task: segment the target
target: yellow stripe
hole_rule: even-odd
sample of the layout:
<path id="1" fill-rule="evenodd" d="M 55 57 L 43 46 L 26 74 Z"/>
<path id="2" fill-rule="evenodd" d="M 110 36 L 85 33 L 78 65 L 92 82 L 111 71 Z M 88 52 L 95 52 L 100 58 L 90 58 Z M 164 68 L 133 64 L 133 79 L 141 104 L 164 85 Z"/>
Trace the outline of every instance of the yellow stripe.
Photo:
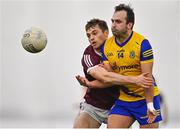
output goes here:
<path id="1" fill-rule="evenodd" d="M 147 57 L 154 55 L 153 54 L 153 53 L 150 53 L 142 56 Z"/>
<path id="2" fill-rule="evenodd" d="M 141 61 L 141 65 L 142 64 L 153 62 L 153 59 L 149 59 L 151 60 Z"/>
<path id="3" fill-rule="evenodd" d="M 153 54 L 152 50 L 151 52 L 148 52 L 142 54 L 145 55 Z"/>
<path id="4" fill-rule="evenodd" d="M 145 54 L 153 51 L 152 50 L 152 49 L 148 50 L 142 53 Z"/>
<path id="5" fill-rule="evenodd" d="M 150 53 L 154 53 L 151 51 L 147 52 L 144 52 L 143 55 L 149 54 Z"/>

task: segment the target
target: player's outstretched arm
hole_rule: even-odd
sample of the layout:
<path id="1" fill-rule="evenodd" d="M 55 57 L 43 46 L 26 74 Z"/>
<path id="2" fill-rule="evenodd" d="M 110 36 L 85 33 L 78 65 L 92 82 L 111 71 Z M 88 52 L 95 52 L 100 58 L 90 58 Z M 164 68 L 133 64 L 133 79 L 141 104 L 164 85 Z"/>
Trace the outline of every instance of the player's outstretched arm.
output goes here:
<path id="1" fill-rule="evenodd" d="M 101 88 L 112 87 L 113 85 L 112 84 L 104 83 L 100 81 L 96 80 L 92 81 L 88 81 L 88 79 L 86 79 L 86 78 L 79 75 L 77 75 L 76 78 L 80 84 L 80 85 L 91 88 Z"/>
<path id="2" fill-rule="evenodd" d="M 132 82 L 131 84 L 135 84 L 142 87 L 147 88 L 148 88 L 153 85 L 151 84 L 154 83 L 150 80 L 148 80 L 148 78 L 146 76 L 147 73 L 144 73 L 138 76 L 131 77 L 125 76 L 126 79 L 124 79 L 124 83 L 123 84 L 121 75 L 115 74 L 117 73 L 111 73 L 114 75 L 109 75 L 113 78 L 108 80 L 112 80 L 110 81 L 102 82 L 98 80 L 90 81 L 89 82 L 86 78 L 79 75 L 76 76 L 76 78 L 80 84 L 80 85 L 91 88 L 105 88 L 110 87 L 116 85 L 126 84 L 130 84 L 130 82 Z M 116 76 L 118 77 L 115 77 Z"/>
<path id="3" fill-rule="evenodd" d="M 113 72 L 109 72 L 103 67 L 98 65 L 94 67 L 89 70 L 88 71 L 89 74 L 101 82 L 105 84 L 109 84 L 107 85 L 102 86 L 104 85 L 101 86 L 105 87 L 109 87 L 109 85 L 113 85 L 130 84 L 134 84 L 141 87 L 148 88 L 153 86 L 153 79 L 149 77 L 147 77 L 147 74 L 149 73 L 144 73 L 138 76 L 124 76 Z M 108 67 L 110 66 L 106 66 L 104 67 Z M 106 65 L 108 65 L 107 63 Z"/>
<path id="4" fill-rule="evenodd" d="M 110 87 L 114 85 L 129 84 L 134 84 L 138 86 L 145 87 L 143 88 L 148 88 L 152 86 L 153 84 L 153 80 L 152 78 L 148 78 L 147 75 L 149 73 L 144 73 L 138 76 L 125 76 L 112 72 L 107 72 L 104 68 L 97 66 L 95 67 L 88 72 L 95 78 L 100 80 L 90 81 L 92 82 L 88 81 L 85 77 L 79 76 L 81 75 L 76 76 L 76 78 L 81 85 L 92 88 L 103 88 Z"/>

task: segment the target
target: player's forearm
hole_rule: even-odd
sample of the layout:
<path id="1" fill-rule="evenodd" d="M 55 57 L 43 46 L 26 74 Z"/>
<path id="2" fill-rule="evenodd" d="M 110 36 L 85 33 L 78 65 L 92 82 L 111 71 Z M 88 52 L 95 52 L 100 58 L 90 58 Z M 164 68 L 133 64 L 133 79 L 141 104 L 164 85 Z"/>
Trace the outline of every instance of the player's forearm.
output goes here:
<path id="1" fill-rule="evenodd" d="M 125 76 L 112 72 L 109 72 L 105 69 L 101 67 L 96 66 L 88 70 L 88 73 L 95 78 L 101 82 L 105 84 L 117 85 L 124 84 L 135 84 L 135 77 Z"/>
<path id="2" fill-rule="evenodd" d="M 106 71 L 105 69 L 101 67 L 96 66 L 94 67 L 93 68 L 93 69 L 88 70 L 88 74 L 89 74 L 96 79 L 104 83 L 106 80 L 106 76 L 108 72 L 107 73 L 107 69 Z"/>
<path id="3" fill-rule="evenodd" d="M 154 87 L 149 87 L 151 88 L 144 88 L 144 92 L 147 104 L 148 103 L 153 102 L 154 92 Z"/>
<path id="4" fill-rule="evenodd" d="M 108 72 L 108 73 L 104 75 L 104 79 L 103 82 L 105 83 L 117 85 L 126 84 L 135 84 L 136 80 L 135 81 L 135 77 L 131 76 L 125 76 L 112 72 Z"/>
<path id="5" fill-rule="evenodd" d="M 149 74 L 146 76 L 152 78 L 152 74 L 153 62 L 151 62 L 149 63 L 141 64 L 141 69 L 142 73 L 148 72 Z M 154 86 L 153 86 L 148 89 L 144 89 L 145 97 L 146 97 L 146 101 L 147 103 L 152 102 L 153 102 L 154 92 Z"/>

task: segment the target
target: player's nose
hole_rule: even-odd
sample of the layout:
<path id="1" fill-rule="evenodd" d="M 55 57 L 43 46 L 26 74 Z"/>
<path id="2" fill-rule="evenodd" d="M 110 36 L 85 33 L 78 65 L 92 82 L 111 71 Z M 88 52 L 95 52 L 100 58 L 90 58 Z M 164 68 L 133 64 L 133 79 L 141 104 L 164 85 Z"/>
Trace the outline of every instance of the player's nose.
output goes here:
<path id="1" fill-rule="evenodd" d="M 95 38 L 92 36 L 90 38 L 91 43 L 92 42 L 93 42 Z"/>

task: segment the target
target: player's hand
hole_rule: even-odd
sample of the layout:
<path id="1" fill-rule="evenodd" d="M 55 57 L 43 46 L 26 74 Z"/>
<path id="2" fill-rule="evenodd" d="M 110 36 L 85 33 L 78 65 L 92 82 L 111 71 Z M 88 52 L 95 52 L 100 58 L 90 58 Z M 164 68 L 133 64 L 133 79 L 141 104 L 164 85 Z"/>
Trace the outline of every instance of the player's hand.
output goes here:
<path id="1" fill-rule="evenodd" d="M 150 124 L 151 123 L 153 123 L 156 118 L 158 114 L 156 110 L 155 109 L 153 110 L 148 109 L 147 112 L 148 118 L 147 122 Z"/>
<path id="2" fill-rule="evenodd" d="M 109 72 L 112 72 L 113 71 L 111 65 L 109 64 L 99 63 L 101 64 L 97 65 L 103 68 Z"/>
<path id="3" fill-rule="evenodd" d="M 147 122 L 149 123 L 153 123 L 156 118 L 158 115 L 159 114 L 157 110 L 154 109 L 154 107 L 153 102 L 149 102 L 148 104 L 147 102 L 147 114 L 148 118 Z"/>
<path id="4" fill-rule="evenodd" d="M 148 74 L 150 73 L 142 73 L 141 75 L 137 76 L 135 80 L 135 84 L 141 87 L 145 88 L 149 88 L 154 85 L 154 81 L 152 77 L 148 77 Z"/>
<path id="5" fill-rule="evenodd" d="M 88 87 L 88 84 L 89 82 L 86 78 L 79 75 L 78 75 L 76 76 L 75 76 L 80 85 L 87 87 Z"/>

